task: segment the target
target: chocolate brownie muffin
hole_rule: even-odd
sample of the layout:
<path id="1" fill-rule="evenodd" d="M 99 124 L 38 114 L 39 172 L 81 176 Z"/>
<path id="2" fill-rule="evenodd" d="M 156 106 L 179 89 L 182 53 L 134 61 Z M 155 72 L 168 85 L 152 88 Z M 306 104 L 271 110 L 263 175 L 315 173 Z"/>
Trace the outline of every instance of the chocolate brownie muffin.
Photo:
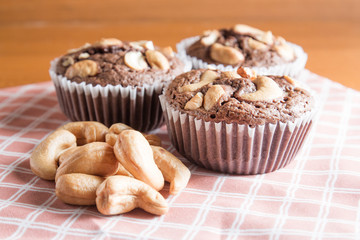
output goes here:
<path id="1" fill-rule="evenodd" d="M 284 38 L 278 36 L 274 36 L 271 31 L 264 31 L 242 24 L 238 24 L 231 28 L 225 28 L 217 30 L 210 30 L 206 31 L 200 36 L 186 39 L 180 42 L 177 46 L 179 53 L 186 55 L 193 64 L 194 69 L 202 68 L 206 68 L 210 65 L 215 68 L 222 70 L 234 70 L 241 66 L 254 68 L 260 74 L 285 75 L 295 76 L 305 67 L 307 56 L 300 46 L 287 42 Z"/>
<path id="2" fill-rule="evenodd" d="M 308 90 L 298 86 L 297 81 L 288 76 L 258 75 L 253 71 L 247 68 L 239 68 L 238 72 L 198 69 L 182 74 L 175 78 L 160 97 L 161 102 L 172 143 L 178 151 L 191 161 L 210 169 L 226 173 L 243 174 L 255 174 L 271 172 L 285 166 L 293 159 L 301 146 L 311 126 L 316 109 L 316 102 Z"/>
<path id="3" fill-rule="evenodd" d="M 112 38 L 102 40 L 93 44 L 86 44 L 82 47 L 71 50 L 66 54 L 52 62 L 50 73 L 55 86 L 61 109 L 72 121 L 99 121 L 110 127 L 113 123 L 121 122 L 141 131 L 148 131 L 163 125 L 163 119 L 158 97 L 164 86 L 177 76 L 189 69 L 175 54 L 170 47 L 163 48 L 155 47 L 152 41 L 127 42 Z"/>

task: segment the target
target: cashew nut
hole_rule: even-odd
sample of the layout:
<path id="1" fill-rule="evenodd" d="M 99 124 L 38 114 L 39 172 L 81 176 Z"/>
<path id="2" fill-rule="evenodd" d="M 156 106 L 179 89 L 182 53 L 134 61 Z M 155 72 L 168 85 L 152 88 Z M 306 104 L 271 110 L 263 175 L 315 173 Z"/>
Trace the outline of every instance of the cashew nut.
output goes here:
<path id="1" fill-rule="evenodd" d="M 214 60 L 221 63 L 231 65 L 239 64 L 243 62 L 245 58 L 243 54 L 238 50 L 232 47 L 226 46 L 223 45 L 218 43 L 215 43 L 211 46 L 210 51 L 210 57 Z"/>
<path id="2" fill-rule="evenodd" d="M 152 214 L 161 215 L 165 214 L 168 210 L 168 204 L 161 194 L 148 185 L 136 179 L 123 176 L 111 176 L 106 179 L 98 188 L 96 192 L 96 205 L 99 212 L 105 215 L 114 215 L 128 212 L 138 207 Z"/>
<path id="3" fill-rule="evenodd" d="M 176 157 L 171 153 L 165 149 L 161 147 L 155 146 L 151 146 L 154 155 L 154 159 L 156 164 L 159 168 L 167 182 L 170 182 L 170 194 L 175 195 L 185 188 L 190 178 L 191 174 L 188 168 Z"/>
<path id="4" fill-rule="evenodd" d="M 60 158 L 59 159 L 59 166 L 60 166 L 66 161 L 73 158 L 73 154 L 77 154 L 78 151 L 79 153 L 79 149 L 75 147 L 68 149 L 62 153 Z M 133 177 L 131 173 L 129 173 L 119 162 L 119 167 L 116 173 L 114 174 L 118 175 L 122 175 L 126 176 Z"/>
<path id="5" fill-rule="evenodd" d="M 73 173 L 71 174 L 66 174 L 59 177 L 56 183 L 56 196 L 61 200 L 66 203 L 76 205 L 96 205 L 96 190 L 104 180 L 104 178 L 97 176 L 85 174 L 77 173 Z"/>
<path id="6" fill-rule="evenodd" d="M 120 162 L 135 178 L 140 180 L 148 184 L 152 187 L 157 190 L 161 190 L 164 185 L 164 179 L 162 174 L 154 162 L 153 153 L 149 143 L 141 133 L 137 131 L 133 130 L 125 130 L 120 133 L 116 142 L 114 146 L 114 152 L 116 157 Z"/>
<path id="7" fill-rule="evenodd" d="M 254 92 L 241 95 L 241 98 L 250 101 L 269 101 L 283 96 L 283 92 L 282 90 L 275 81 L 268 77 L 264 76 L 259 76 L 253 81 L 256 85 L 257 89 L 258 90 Z"/>
<path id="8" fill-rule="evenodd" d="M 209 88 L 204 97 L 204 101 L 203 105 L 205 110 L 207 111 L 211 109 L 219 100 L 224 94 L 226 94 L 225 90 L 219 85 L 214 85 Z"/>
<path id="9" fill-rule="evenodd" d="M 122 131 L 131 129 L 132 130 L 134 129 L 125 124 L 121 123 L 115 123 L 110 127 L 108 132 L 105 137 L 106 140 L 105 141 L 112 146 L 114 146 L 118 137 L 118 136 Z M 161 139 L 156 135 L 152 134 L 148 134 L 142 133 L 149 143 L 151 145 L 161 146 Z"/>
<path id="10" fill-rule="evenodd" d="M 117 172 L 119 167 L 119 163 L 116 158 L 113 151 L 112 147 L 106 143 L 102 142 L 93 142 L 76 148 L 76 149 L 68 153 L 65 153 L 60 156 L 61 160 L 61 164 L 57 170 L 55 178 L 56 182 L 60 176 L 65 174 L 74 173 L 81 173 L 100 176 L 105 177 L 113 175 Z"/>
<path id="11" fill-rule="evenodd" d="M 106 140 L 105 140 L 109 145 L 114 146 L 118 137 L 118 136 L 122 131 L 131 129 L 132 130 L 134 129 L 125 124 L 121 123 L 116 123 L 111 126 L 110 127 L 108 132 L 105 137 Z"/>
<path id="12" fill-rule="evenodd" d="M 84 122 L 78 121 L 80 122 L 71 122 L 66 124 L 59 128 L 60 129 L 64 129 L 69 131 L 75 135 L 77 139 L 77 143 L 79 146 L 87 143 L 94 142 L 104 142 L 105 140 L 105 136 L 108 131 L 107 127 L 101 123 L 93 121 L 82 121 Z"/>
<path id="13" fill-rule="evenodd" d="M 141 52 L 137 51 L 130 51 L 126 53 L 124 57 L 124 63 L 130 68 L 139 71 L 146 69 L 148 66 L 147 62 L 146 62 L 145 58 Z"/>
<path id="14" fill-rule="evenodd" d="M 261 35 L 264 33 L 262 30 L 256 28 L 243 24 L 236 24 L 233 28 L 233 30 L 235 33 L 247 35 L 252 35 L 256 36 Z"/>
<path id="15" fill-rule="evenodd" d="M 204 36 L 202 37 L 200 42 L 202 42 L 200 43 L 206 46 L 209 46 L 215 43 L 220 35 L 219 31 L 217 30 L 211 30 L 204 32 Z"/>
<path id="16" fill-rule="evenodd" d="M 175 55 L 173 50 L 171 46 L 166 46 L 168 47 L 161 48 L 159 49 L 161 53 L 162 53 L 169 58 L 173 58 Z"/>
<path id="17" fill-rule="evenodd" d="M 154 46 L 152 41 L 142 40 L 139 41 L 131 42 L 128 44 L 136 49 L 140 50 L 145 49 L 154 50 Z"/>
<path id="18" fill-rule="evenodd" d="M 252 39 L 253 38 L 249 38 L 248 41 L 248 45 L 249 45 L 251 49 L 263 51 L 267 50 L 269 47 L 267 45 L 260 41 Z"/>
<path id="19" fill-rule="evenodd" d="M 69 66 L 73 64 L 74 64 L 74 60 L 73 57 L 69 56 L 65 56 L 62 61 L 62 66 L 65 67 Z"/>
<path id="20" fill-rule="evenodd" d="M 78 57 L 78 59 L 86 59 L 90 57 L 90 54 L 86 52 L 81 53 Z"/>
<path id="21" fill-rule="evenodd" d="M 92 45 L 98 47 L 105 47 L 117 45 L 118 46 L 122 46 L 123 44 L 124 43 L 120 40 L 115 38 L 101 38 L 103 39 L 99 39 L 101 40 L 97 42 Z"/>
<path id="22" fill-rule="evenodd" d="M 199 92 L 187 102 L 184 107 L 185 110 L 193 110 L 197 109 L 201 107 L 203 103 L 203 94 L 200 92 Z"/>
<path id="23" fill-rule="evenodd" d="M 36 147 L 31 155 L 30 160 L 30 165 L 31 169 L 35 174 L 41 178 L 48 180 L 54 180 L 58 164 L 58 160 L 63 151 L 69 148 L 76 146 L 76 137 L 70 132 L 66 130 L 56 130 L 51 134 Z"/>
<path id="24" fill-rule="evenodd" d="M 258 40 L 265 43 L 269 45 L 272 45 L 274 43 L 274 39 L 273 35 L 271 31 L 267 31 L 265 32 L 261 35 L 259 36 Z"/>
<path id="25" fill-rule="evenodd" d="M 199 82 L 182 86 L 178 89 L 180 93 L 190 91 L 194 91 L 206 85 L 215 81 L 219 76 L 218 72 L 211 70 L 206 70 L 201 76 Z"/>
<path id="26" fill-rule="evenodd" d="M 170 65 L 168 60 L 161 52 L 154 50 L 147 50 L 145 53 L 147 61 L 153 69 L 160 69 L 166 71 L 170 68 Z"/>
<path id="27" fill-rule="evenodd" d="M 83 60 L 73 64 L 66 70 L 65 75 L 66 78 L 71 79 L 77 76 L 80 77 L 95 76 L 98 72 L 98 63 L 92 60 Z"/>
<path id="28" fill-rule="evenodd" d="M 246 78 L 253 80 L 257 77 L 257 75 L 255 71 L 255 70 L 252 69 L 247 67 L 239 67 L 237 70 L 237 72 L 241 77 Z"/>

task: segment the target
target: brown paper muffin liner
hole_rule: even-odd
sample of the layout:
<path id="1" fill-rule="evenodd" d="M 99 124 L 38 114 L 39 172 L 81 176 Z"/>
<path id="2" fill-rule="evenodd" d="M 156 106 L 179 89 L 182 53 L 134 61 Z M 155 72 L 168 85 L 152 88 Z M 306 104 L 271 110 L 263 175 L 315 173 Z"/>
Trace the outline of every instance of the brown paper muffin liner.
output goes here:
<path id="1" fill-rule="evenodd" d="M 89 84 L 72 82 L 63 76 L 56 74 L 55 70 L 58 59 L 51 61 L 51 66 L 49 72 L 55 87 L 60 107 L 64 114 L 72 121 L 97 121 L 109 126 L 115 123 L 121 122 L 126 124 L 137 130 L 145 132 L 158 128 L 164 124 L 164 119 L 158 96 L 161 94 L 162 90 L 168 83 L 162 82 L 150 85 L 145 84 L 140 87 L 135 87 L 129 86 L 127 87 L 108 85 L 104 87 L 99 85 L 95 86 Z M 185 65 L 185 71 L 190 70 L 191 66 Z"/>
<path id="2" fill-rule="evenodd" d="M 287 42 L 290 46 L 294 49 L 296 57 L 295 61 L 289 63 L 263 67 L 250 67 L 255 70 L 258 75 L 276 75 L 280 76 L 287 75 L 293 77 L 297 77 L 302 71 L 305 67 L 307 60 L 307 55 L 301 47 L 293 43 Z M 178 54 L 184 59 L 191 62 L 193 69 L 208 69 L 208 68 L 221 70 L 222 71 L 233 71 L 238 69 L 230 65 L 214 64 L 210 64 L 198 58 L 187 55 L 186 50 L 201 37 L 197 36 L 194 37 L 186 38 L 181 41 L 176 45 Z"/>
<path id="3" fill-rule="evenodd" d="M 312 125 L 316 110 L 310 112 L 293 122 L 283 123 L 279 121 L 275 124 L 270 123 L 253 127 L 252 126 L 233 123 L 229 124 L 222 122 L 217 123 L 202 120 L 188 114 L 175 109 L 167 102 L 165 96 L 161 95 L 160 100 L 164 113 L 170 139 L 176 150 L 190 161 L 203 167 L 212 170 L 224 173 L 247 175 L 268 173 L 284 167 L 293 160 L 301 147 Z"/>

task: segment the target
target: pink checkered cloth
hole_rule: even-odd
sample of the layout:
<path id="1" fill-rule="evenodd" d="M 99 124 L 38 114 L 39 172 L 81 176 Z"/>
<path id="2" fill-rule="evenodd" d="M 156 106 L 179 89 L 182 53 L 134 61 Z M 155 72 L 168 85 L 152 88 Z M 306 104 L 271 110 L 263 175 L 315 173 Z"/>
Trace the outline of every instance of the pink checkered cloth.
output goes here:
<path id="1" fill-rule="evenodd" d="M 270 174 L 251 176 L 240 176 L 221 174 L 209 171 L 187 162 L 182 158 L 190 168 L 192 176 L 186 189 L 176 196 L 168 195 L 169 184 L 161 192 L 168 202 L 170 209 L 166 215 L 155 216 L 138 209 L 126 214 L 115 216 L 102 216 L 95 207 L 72 206 L 63 203 L 55 197 L 54 182 L 42 180 L 33 174 L 29 165 L 29 157 L 34 147 L 56 128 L 69 120 L 61 113 L 52 82 L 28 85 L 0 90 L 0 239 L 7 239 L 135 239 L 321 239 L 360 239 L 360 93 L 306 71 L 306 81 L 318 94 L 322 100 L 320 114 L 304 146 L 294 161 L 285 168 Z M 167 148 L 174 153 L 164 127 L 153 132 L 162 137 Z"/>

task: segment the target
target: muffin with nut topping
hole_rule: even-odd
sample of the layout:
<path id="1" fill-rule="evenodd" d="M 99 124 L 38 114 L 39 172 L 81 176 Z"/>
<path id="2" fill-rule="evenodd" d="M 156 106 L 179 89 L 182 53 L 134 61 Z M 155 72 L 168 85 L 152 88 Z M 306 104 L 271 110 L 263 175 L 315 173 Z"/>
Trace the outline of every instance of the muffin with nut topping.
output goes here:
<path id="1" fill-rule="evenodd" d="M 311 91 L 304 88 L 295 80 L 289 76 L 259 75 L 252 69 L 240 67 L 237 72 L 231 71 L 210 70 L 198 69 L 182 74 L 175 78 L 160 97 L 161 104 L 164 112 L 170 138 L 175 148 L 189 160 L 203 167 L 217 171 L 234 174 L 258 174 L 271 172 L 283 167 L 293 160 L 303 143 L 311 127 L 316 111 L 316 102 Z"/>
<path id="2" fill-rule="evenodd" d="M 185 39 L 177 44 L 178 52 L 192 62 L 193 68 L 198 69 L 211 67 L 222 70 L 235 70 L 239 67 L 250 67 L 254 69 L 260 74 L 283 75 L 296 76 L 304 69 L 307 59 L 307 55 L 301 47 L 287 41 L 283 38 L 279 36 L 274 36 L 271 31 L 265 31 L 243 24 L 238 24 L 230 28 L 225 28 L 217 30 L 206 30 L 202 35 Z"/>
<path id="3" fill-rule="evenodd" d="M 161 48 L 154 46 L 153 41 L 141 41 L 127 42 L 112 38 L 107 38 L 93 44 L 86 44 L 80 48 L 71 50 L 66 54 L 51 62 L 50 75 L 54 84 L 61 109 L 71 121 L 96 121 L 101 122 L 108 126 L 118 122 L 124 123 L 140 131 L 149 131 L 162 125 L 164 121 L 158 97 L 164 87 L 178 75 L 192 68 L 178 58 L 170 47 Z"/>

